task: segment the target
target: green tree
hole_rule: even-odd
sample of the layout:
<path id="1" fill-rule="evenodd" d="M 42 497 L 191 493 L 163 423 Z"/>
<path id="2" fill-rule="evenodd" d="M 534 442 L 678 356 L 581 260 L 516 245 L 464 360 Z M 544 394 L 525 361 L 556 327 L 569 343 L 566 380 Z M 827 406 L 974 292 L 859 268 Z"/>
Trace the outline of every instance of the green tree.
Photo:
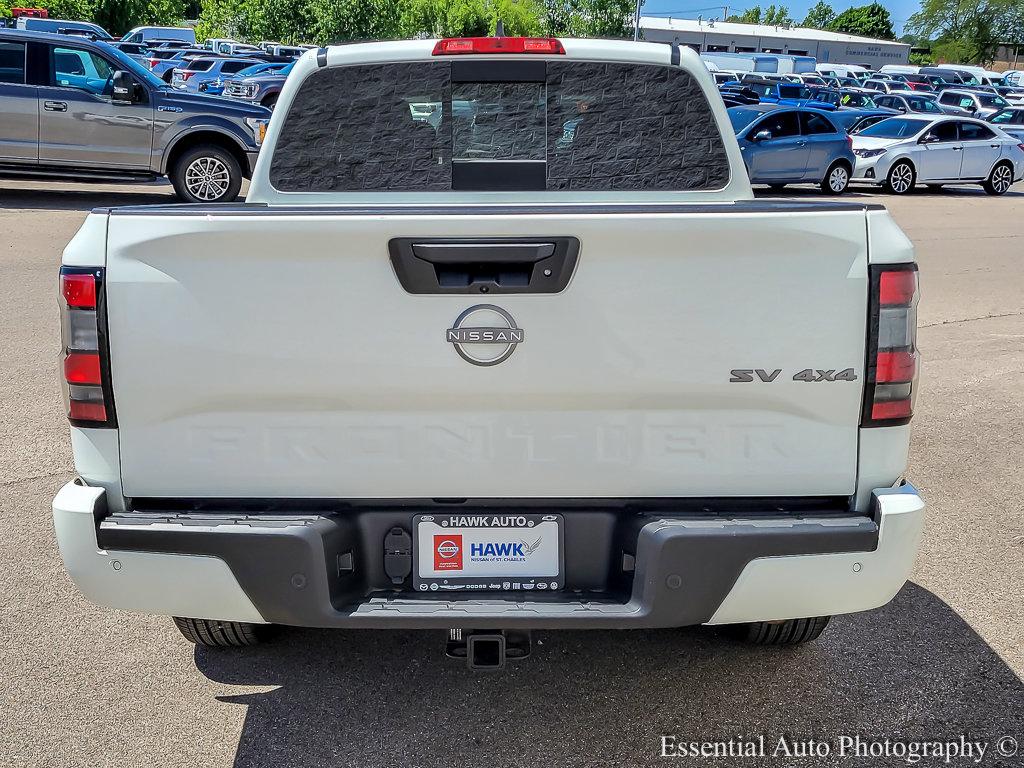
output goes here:
<path id="1" fill-rule="evenodd" d="M 309 4 L 314 20 L 314 42 L 325 44 L 342 41 L 394 39 L 401 36 L 404 3 L 400 0 L 313 0 Z"/>
<path id="2" fill-rule="evenodd" d="M 91 21 L 95 4 L 93 0 L 50 0 L 41 5 L 47 8 L 49 17 L 59 19 Z"/>
<path id="3" fill-rule="evenodd" d="M 726 21 L 731 22 L 755 24 L 762 23 L 763 11 L 759 5 L 747 9 L 741 14 L 728 16 Z"/>
<path id="4" fill-rule="evenodd" d="M 837 15 L 828 28 L 833 31 L 879 39 L 894 40 L 895 36 L 889 11 L 879 3 L 875 2 L 868 5 L 850 8 Z"/>
<path id="5" fill-rule="evenodd" d="M 115 35 L 123 34 L 135 26 L 146 25 L 173 26 L 181 23 L 184 18 L 185 9 L 183 0 L 95 0 L 93 11 L 92 20 Z"/>
<path id="6" fill-rule="evenodd" d="M 246 33 L 253 41 L 272 40 L 288 43 L 312 41 L 316 36 L 316 15 L 307 0 L 246 0 L 242 10 Z"/>
<path id="7" fill-rule="evenodd" d="M 787 7 L 772 4 L 763 10 L 759 5 L 746 9 L 742 14 L 729 16 L 726 20 L 730 22 L 757 24 L 764 24 L 774 26 L 780 26 L 793 23 Z"/>
<path id="8" fill-rule="evenodd" d="M 490 23 L 490 17 L 488 9 L 483 0 L 413 0 L 404 10 L 401 21 L 401 29 L 405 36 L 451 37 L 470 36 L 484 36 L 488 34 Z"/>
<path id="9" fill-rule="evenodd" d="M 938 61 L 983 63 L 991 61 L 999 43 L 1015 41 L 1002 39 L 1005 34 L 1021 36 L 1020 20 L 1022 13 L 1019 0 L 923 0 L 921 9 L 907 21 L 906 31 L 920 40 L 932 40 L 932 51 Z"/>
<path id="10" fill-rule="evenodd" d="M 591 37 L 614 38 L 631 37 L 633 33 L 633 18 L 635 7 L 633 0 L 546 0 L 544 4 L 546 12 L 546 28 L 548 33 L 555 36 Z"/>
<path id="11" fill-rule="evenodd" d="M 819 0 L 809 11 L 802 23 L 803 27 L 823 30 L 828 28 L 829 26 L 836 17 L 836 12 L 826 0 Z"/>
<path id="12" fill-rule="evenodd" d="M 769 25 L 778 26 L 792 24 L 794 21 L 790 15 L 788 9 L 784 6 L 777 7 L 773 4 L 768 7 L 765 12 L 765 18 L 764 23 Z"/>
<path id="13" fill-rule="evenodd" d="M 209 38 L 228 37 L 234 38 L 242 36 L 246 31 L 246 3 L 242 0 L 202 0 L 198 21 L 195 29 L 197 41 L 202 42 Z"/>

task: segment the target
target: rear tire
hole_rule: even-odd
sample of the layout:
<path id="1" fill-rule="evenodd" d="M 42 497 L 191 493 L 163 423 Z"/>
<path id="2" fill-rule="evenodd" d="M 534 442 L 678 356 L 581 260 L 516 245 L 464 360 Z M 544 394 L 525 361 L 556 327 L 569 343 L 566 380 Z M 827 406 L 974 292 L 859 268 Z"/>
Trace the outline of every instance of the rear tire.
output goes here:
<path id="1" fill-rule="evenodd" d="M 820 184 L 820 188 L 825 194 L 834 195 L 841 195 L 846 191 L 849 185 L 851 173 L 849 166 L 843 161 L 837 161 L 830 166 Z"/>
<path id="2" fill-rule="evenodd" d="M 255 646 L 260 643 L 266 631 L 266 626 L 248 623 L 174 617 L 173 621 L 183 636 L 191 642 L 197 645 L 214 648 Z"/>
<path id="3" fill-rule="evenodd" d="M 902 160 L 897 162 L 891 167 L 884 184 L 886 190 L 890 193 L 900 195 L 907 194 L 913 191 L 916 181 L 916 174 L 911 163 L 905 160 Z"/>
<path id="4" fill-rule="evenodd" d="M 1013 168 L 1011 164 L 1007 162 L 1000 162 L 994 167 L 989 176 L 982 184 L 985 191 L 990 195 L 1000 195 L 1005 194 L 1013 184 Z"/>
<path id="5" fill-rule="evenodd" d="M 239 193 L 242 181 L 242 170 L 237 159 L 225 149 L 219 146 L 206 144 L 187 149 L 176 161 L 169 174 L 170 179 L 178 197 L 186 203 L 224 203 L 234 201 Z"/>
<path id="6" fill-rule="evenodd" d="M 828 625 L 831 617 L 826 616 L 788 620 L 779 622 L 757 622 L 735 625 L 730 628 L 734 637 L 744 642 L 765 646 L 782 646 L 802 644 L 816 640 Z"/>

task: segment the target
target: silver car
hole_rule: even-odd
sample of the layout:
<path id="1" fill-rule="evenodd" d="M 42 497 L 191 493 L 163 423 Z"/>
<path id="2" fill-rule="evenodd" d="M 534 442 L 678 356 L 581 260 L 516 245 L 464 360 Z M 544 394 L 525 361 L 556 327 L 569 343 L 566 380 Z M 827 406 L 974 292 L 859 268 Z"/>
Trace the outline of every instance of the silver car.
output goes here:
<path id="1" fill-rule="evenodd" d="M 984 119 L 1009 106 L 1008 102 L 1001 96 L 995 93 L 984 91 L 953 89 L 947 89 L 940 94 L 938 102 L 948 113 Z"/>
<path id="2" fill-rule="evenodd" d="M 853 180 L 883 185 L 892 194 L 910 193 L 918 182 L 935 189 L 949 183 L 980 183 L 989 194 L 1003 195 L 1014 182 L 1024 177 L 1024 150 L 1019 140 L 1010 136 L 997 127 L 982 121 L 945 115 L 939 117 L 920 114 L 906 114 L 880 121 L 852 137 L 853 151 L 856 158 Z"/>

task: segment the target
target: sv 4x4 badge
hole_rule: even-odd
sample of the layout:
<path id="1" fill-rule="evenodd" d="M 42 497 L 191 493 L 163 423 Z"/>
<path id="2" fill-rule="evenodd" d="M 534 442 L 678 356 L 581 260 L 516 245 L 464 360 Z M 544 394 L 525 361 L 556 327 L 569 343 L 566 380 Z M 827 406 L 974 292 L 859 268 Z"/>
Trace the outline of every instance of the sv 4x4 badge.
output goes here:
<path id="1" fill-rule="evenodd" d="M 453 344 L 460 357 L 477 366 L 491 366 L 496 365 L 508 359 L 525 337 L 523 329 L 519 328 L 510 314 L 500 307 L 489 304 L 473 305 L 460 314 L 453 325 L 446 333 L 446 340 Z"/>
<path id="2" fill-rule="evenodd" d="M 807 368 L 792 375 L 792 381 L 816 382 L 856 381 L 858 378 L 853 368 L 848 368 L 838 371 L 834 369 L 813 369 Z M 783 372 L 781 368 L 770 371 L 763 369 L 734 369 L 730 371 L 731 376 L 729 383 L 749 383 L 757 381 L 765 383 L 773 383 Z"/>

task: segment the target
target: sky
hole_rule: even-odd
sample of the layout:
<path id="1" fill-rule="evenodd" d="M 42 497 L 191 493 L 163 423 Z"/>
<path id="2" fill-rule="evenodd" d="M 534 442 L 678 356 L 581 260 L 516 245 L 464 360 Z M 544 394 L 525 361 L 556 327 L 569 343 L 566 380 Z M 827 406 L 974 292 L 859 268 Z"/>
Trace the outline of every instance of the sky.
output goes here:
<path id="1" fill-rule="evenodd" d="M 641 11 L 645 14 L 683 18 L 696 18 L 700 14 L 705 18 L 722 18 L 723 6 L 713 6 L 714 0 L 646 0 Z M 810 7 L 816 4 L 817 0 L 731 0 L 729 7 L 729 15 L 740 14 L 746 9 L 755 5 L 765 8 L 773 2 L 787 7 L 791 16 L 798 22 L 802 21 Z M 901 34 L 903 26 L 908 18 L 919 9 L 920 4 L 919 0 L 880 0 L 885 7 L 889 9 L 897 35 Z M 831 4 L 839 13 L 849 7 L 869 4 L 872 0 L 834 0 Z"/>

